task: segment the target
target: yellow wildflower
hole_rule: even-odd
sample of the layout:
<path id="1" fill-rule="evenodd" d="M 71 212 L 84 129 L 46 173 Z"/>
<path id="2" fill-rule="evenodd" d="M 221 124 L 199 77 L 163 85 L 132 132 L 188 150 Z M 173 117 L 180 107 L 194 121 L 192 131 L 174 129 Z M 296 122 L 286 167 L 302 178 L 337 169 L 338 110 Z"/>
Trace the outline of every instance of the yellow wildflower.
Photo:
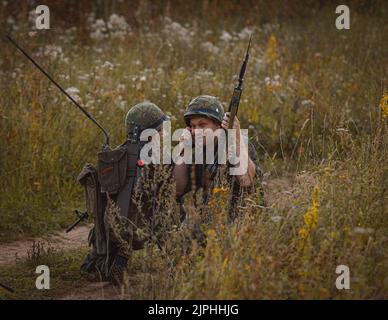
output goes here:
<path id="1" fill-rule="evenodd" d="M 337 232 L 332 231 L 332 232 L 329 233 L 329 237 L 332 239 L 338 239 L 338 235 Z"/>
<path id="2" fill-rule="evenodd" d="M 386 90 L 385 89 L 379 105 L 382 113 L 382 118 L 388 118 L 388 94 Z"/>
<path id="3" fill-rule="evenodd" d="M 298 233 L 301 239 L 306 239 L 308 235 L 308 231 L 304 228 L 301 228 Z"/>
<path id="4" fill-rule="evenodd" d="M 267 60 L 268 63 L 273 65 L 276 59 L 276 54 L 277 40 L 275 36 L 275 35 L 272 34 L 269 39 L 268 41 L 266 54 Z"/>
<path id="5" fill-rule="evenodd" d="M 222 193 L 224 193 L 228 191 L 228 189 L 224 187 L 215 187 L 213 190 L 213 194 Z"/>
<path id="6" fill-rule="evenodd" d="M 332 170 L 330 167 L 326 167 L 323 169 L 323 173 L 325 177 L 330 176 L 330 174 Z"/>
<path id="7" fill-rule="evenodd" d="M 312 200 L 312 204 L 304 216 L 304 220 L 306 227 L 310 230 L 312 230 L 316 228 L 318 221 L 318 194 L 319 190 L 317 186 L 314 189 Z"/>
<path id="8" fill-rule="evenodd" d="M 303 217 L 304 222 L 304 226 L 299 230 L 298 234 L 300 238 L 301 242 L 301 246 L 303 247 L 305 242 L 309 237 L 312 231 L 317 227 L 318 221 L 319 196 L 319 190 L 318 186 L 315 186 L 312 197 L 312 203 L 311 205 Z"/>

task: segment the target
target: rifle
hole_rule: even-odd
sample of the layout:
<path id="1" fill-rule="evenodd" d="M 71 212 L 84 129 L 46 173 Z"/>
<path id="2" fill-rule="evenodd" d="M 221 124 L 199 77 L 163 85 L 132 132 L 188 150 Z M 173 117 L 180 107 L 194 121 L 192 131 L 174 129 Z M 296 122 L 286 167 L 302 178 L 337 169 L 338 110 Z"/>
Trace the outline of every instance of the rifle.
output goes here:
<path id="1" fill-rule="evenodd" d="M 0 287 L 1 287 L 6 290 L 12 293 L 15 292 L 13 291 L 15 290 L 10 287 L 1 283 L 0 282 Z"/>
<path id="2" fill-rule="evenodd" d="M 70 232 L 73 229 L 80 223 L 87 220 L 89 217 L 88 213 L 85 211 L 86 212 L 81 212 L 78 210 L 74 210 L 74 211 L 78 218 L 78 220 L 76 221 L 71 225 L 67 228 L 66 233 Z"/>
<path id="3" fill-rule="evenodd" d="M 90 113 L 86 111 L 84 107 L 83 107 L 69 94 L 40 66 L 23 48 L 18 45 L 18 43 L 7 34 L 6 37 L 19 51 L 39 69 L 57 88 L 75 105 L 81 110 L 81 112 L 89 118 L 103 133 L 105 137 L 105 144 L 103 145 L 103 149 L 108 148 L 109 146 L 109 136 L 107 132 L 97 121 Z"/>
<path id="4" fill-rule="evenodd" d="M 229 104 L 228 111 L 230 114 L 228 129 L 232 129 L 233 127 L 235 117 L 237 113 L 242 93 L 243 89 L 244 76 L 246 71 L 247 65 L 249 58 L 249 52 L 251 44 L 252 35 L 251 33 L 249 40 L 248 46 L 241 66 L 237 85 L 234 89 L 231 100 Z M 218 166 L 219 168 L 218 159 L 218 149 L 215 153 L 214 160 L 213 164 L 208 168 L 210 175 L 210 179 L 211 181 L 208 192 L 204 198 L 203 205 L 207 205 L 214 188 L 215 184 L 215 179 L 218 173 Z"/>

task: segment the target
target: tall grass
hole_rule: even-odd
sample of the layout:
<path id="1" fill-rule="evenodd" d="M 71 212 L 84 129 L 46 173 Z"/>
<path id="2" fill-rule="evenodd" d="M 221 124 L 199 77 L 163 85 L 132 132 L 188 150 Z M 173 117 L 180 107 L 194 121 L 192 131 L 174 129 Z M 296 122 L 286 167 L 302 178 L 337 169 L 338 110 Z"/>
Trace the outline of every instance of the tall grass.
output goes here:
<path id="1" fill-rule="evenodd" d="M 101 6 L 84 2 L 74 3 L 73 10 L 50 1 L 53 17 L 51 30 L 32 33 L 28 14 L 35 6 L 24 3 L 20 11 L 10 2 L 0 13 L 3 29 L 10 29 L 17 40 L 66 88 L 74 87 L 78 99 L 109 131 L 115 146 L 125 138 L 124 117 L 129 107 L 145 99 L 155 102 L 171 115 L 175 129 L 183 126 L 182 114 L 190 99 L 200 94 L 215 94 L 227 105 L 250 32 L 255 32 L 239 116 L 259 152 L 269 186 L 274 178 L 293 177 L 293 187 L 290 191 L 269 189 L 269 208 L 262 211 L 252 205 L 237 224 L 231 226 L 217 220 L 220 224 L 208 226 L 208 243 L 206 249 L 188 247 L 190 254 L 181 256 L 179 250 L 168 257 L 145 262 L 147 266 L 157 264 L 160 276 L 146 274 L 144 282 L 156 297 L 213 298 L 340 298 L 387 297 L 387 222 L 387 123 L 379 104 L 387 83 L 388 59 L 385 35 L 388 27 L 385 21 L 388 6 L 382 1 L 372 6 L 361 2 L 351 5 L 351 30 L 340 31 L 335 28 L 335 4 L 315 2 L 297 3 L 244 3 L 208 1 L 182 3 L 173 1 L 158 4 L 140 0 L 136 5 L 112 1 Z M 6 42 L 2 42 L 0 61 L 0 237 L 9 238 L 25 234 L 40 234 L 66 225 L 72 218 L 69 213 L 74 207 L 83 206 L 83 194 L 75 178 L 85 162 L 94 162 L 103 141 L 101 133 L 75 108 L 25 59 Z M 333 285 L 337 264 L 349 264 L 353 278 L 351 292 L 337 291 Z M 313 225 L 305 227 L 306 212 L 315 212 Z M 313 210 L 312 198 L 315 187 L 317 209 Z M 69 22 L 61 16 L 70 15 Z M 145 296 L 151 292 L 142 288 Z"/>

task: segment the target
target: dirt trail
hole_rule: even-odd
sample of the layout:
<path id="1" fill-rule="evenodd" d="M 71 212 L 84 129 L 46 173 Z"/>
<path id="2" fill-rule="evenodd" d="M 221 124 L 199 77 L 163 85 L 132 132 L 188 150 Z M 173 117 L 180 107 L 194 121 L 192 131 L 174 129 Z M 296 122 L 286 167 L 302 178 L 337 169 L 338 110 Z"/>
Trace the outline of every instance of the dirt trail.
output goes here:
<path id="1" fill-rule="evenodd" d="M 17 259 L 25 260 L 26 259 L 34 241 L 39 242 L 48 243 L 49 246 L 57 250 L 68 250 L 87 246 L 87 240 L 90 226 L 80 226 L 65 234 L 65 231 L 61 231 L 49 236 L 47 236 L 36 238 L 31 238 L 24 240 L 0 244 L 0 267 L 15 264 Z"/>
<path id="2" fill-rule="evenodd" d="M 67 233 L 64 231 L 59 231 L 52 235 L 42 237 L 30 238 L 23 240 L 6 243 L 0 243 L 0 267 L 5 267 L 13 265 L 17 263 L 17 260 L 24 260 L 28 257 L 28 253 L 31 249 L 33 242 L 39 242 L 47 244 L 52 248 L 58 250 L 68 250 L 87 247 L 88 234 L 91 226 L 80 226 Z M 119 299 L 124 299 L 129 298 L 122 294 L 120 289 L 115 287 L 107 282 L 100 282 L 96 283 L 92 283 L 81 288 L 77 288 L 69 292 L 64 296 L 59 299 L 67 300 L 96 300 Z"/>

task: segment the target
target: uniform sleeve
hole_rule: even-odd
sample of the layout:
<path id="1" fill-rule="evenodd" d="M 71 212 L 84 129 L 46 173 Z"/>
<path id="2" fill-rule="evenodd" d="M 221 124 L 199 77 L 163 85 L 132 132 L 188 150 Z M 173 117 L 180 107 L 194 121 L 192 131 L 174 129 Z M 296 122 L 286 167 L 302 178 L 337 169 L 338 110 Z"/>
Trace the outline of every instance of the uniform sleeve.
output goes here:
<path id="1" fill-rule="evenodd" d="M 254 178 L 253 185 L 252 187 L 240 187 L 238 179 L 232 179 L 233 183 L 232 184 L 232 201 L 236 203 L 243 193 L 254 193 L 258 191 L 260 195 L 260 199 L 257 200 L 259 204 L 263 205 L 264 201 L 264 196 L 263 192 L 262 183 L 263 173 L 259 163 L 258 153 L 257 152 L 254 145 L 250 141 L 248 148 L 248 153 L 250 158 L 255 165 L 256 170 L 256 174 Z"/>

